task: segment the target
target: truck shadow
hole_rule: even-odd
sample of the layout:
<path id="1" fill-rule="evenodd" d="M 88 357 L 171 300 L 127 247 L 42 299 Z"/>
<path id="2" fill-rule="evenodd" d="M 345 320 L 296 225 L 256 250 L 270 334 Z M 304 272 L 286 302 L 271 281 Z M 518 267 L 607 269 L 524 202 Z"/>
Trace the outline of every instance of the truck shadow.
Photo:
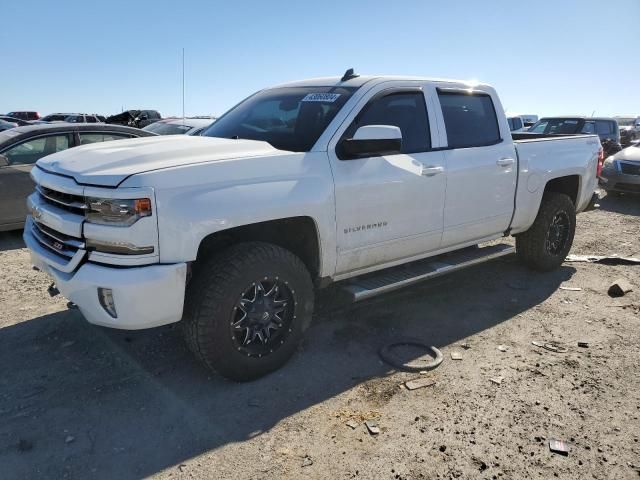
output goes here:
<path id="1" fill-rule="evenodd" d="M 0 252 L 4 251 L 17 250 L 15 249 L 25 248 L 25 245 L 22 236 L 23 231 L 22 229 L 18 230 L 8 231 L 4 232 L 0 232 Z"/>
<path id="2" fill-rule="evenodd" d="M 627 215 L 640 216 L 640 194 L 625 194 L 621 196 L 617 196 L 610 194 L 608 194 L 599 201 L 601 211 L 602 210 Z"/>
<path id="3" fill-rule="evenodd" d="M 0 330 L 0 362 L 4 373 L 0 378 L 0 459 L 4 478 L 142 478 L 233 443 L 245 441 L 266 432 L 285 419 L 358 386 L 387 376 L 394 370 L 378 361 L 377 349 L 396 336 L 415 336 L 441 348 L 502 323 L 546 300 L 575 270 L 566 266 L 550 274 L 535 274 L 519 266 L 513 258 L 506 257 L 453 275 L 355 305 L 341 304 L 330 290 L 320 294 L 318 313 L 300 350 L 283 369 L 253 383 L 233 384 L 199 366 L 184 346 L 177 326 L 146 331 L 126 332 L 98 328 L 87 324 L 76 309 L 35 318 Z"/>

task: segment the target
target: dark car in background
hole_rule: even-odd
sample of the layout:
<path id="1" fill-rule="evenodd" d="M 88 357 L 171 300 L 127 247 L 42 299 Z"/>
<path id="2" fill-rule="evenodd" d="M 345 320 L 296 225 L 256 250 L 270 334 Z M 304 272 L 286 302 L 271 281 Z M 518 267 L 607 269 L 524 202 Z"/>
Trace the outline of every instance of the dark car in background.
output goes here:
<path id="1" fill-rule="evenodd" d="M 34 186 L 29 174 L 36 161 L 48 155 L 77 146 L 100 142 L 151 136 L 156 134 L 138 129 L 101 123 L 87 124 L 54 123 L 12 128 L 0 133 L 0 231 L 18 229 L 23 227 L 27 213 L 26 197 L 33 192 Z"/>
<path id="2" fill-rule="evenodd" d="M 159 112 L 154 110 L 128 110 L 119 114 L 113 115 L 106 118 L 105 122 L 109 124 L 118 124 L 138 128 L 142 128 L 162 119 L 162 118 Z"/>
<path id="3" fill-rule="evenodd" d="M 524 133 L 536 134 L 553 135 L 596 134 L 600 137 L 601 143 L 603 147 L 605 156 L 613 155 L 622 149 L 618 124 L 614 118 L 602 117 L 543 117 Z"/>
<path id="4" fill-rule="evenodd" d="M 39 120 L 40 119 L 40 115 L 38 112 L 34 111 L 12 111 L 14 112 L 9 112 L 5 115 L 27 121 L 35 120 Z"/>
<path id="5" fill-rule="evenodd" d="M 31 121 L 27 121 L 13 117 L 5 115 L 0 115 L 0 120 L 11 123 L 15 124 L 17 126 L 25 126 L 32 125 Z"/>
<path id="6" fill-rule="evenodd" d="M 45 123 L 52 122 L 61 122 L 65 120 L 68 116 L 73 115 L 73 113 L 52 113 L 40 118 L 39 122 Z"/>

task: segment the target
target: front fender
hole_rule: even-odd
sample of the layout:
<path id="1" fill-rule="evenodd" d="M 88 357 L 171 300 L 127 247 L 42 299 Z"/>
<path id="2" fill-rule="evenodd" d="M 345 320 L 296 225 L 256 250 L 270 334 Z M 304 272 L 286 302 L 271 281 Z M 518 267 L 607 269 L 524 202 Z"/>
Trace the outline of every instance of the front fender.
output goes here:
<path id="1" fill-rule="evenodd" d="M 195 261 L 201 241 L 208 235 L 232 228 L 267 221 L 302 216 L 311 217 L 316 224 L 321 253 L 320 276 L 331 275 L 335 266 L 335 216 L 333 183 L 326 152 L 311 152 L 262 157 L 247 158 L 167 169 L 146 174 L 141 182 L 154 185 L 158 216 L 160 263 Z"/>

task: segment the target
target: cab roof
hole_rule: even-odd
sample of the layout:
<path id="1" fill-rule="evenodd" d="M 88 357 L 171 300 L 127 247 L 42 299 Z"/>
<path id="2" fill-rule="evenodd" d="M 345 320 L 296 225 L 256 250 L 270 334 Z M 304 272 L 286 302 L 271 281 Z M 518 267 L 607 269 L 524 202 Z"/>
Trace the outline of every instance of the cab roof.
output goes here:
<path id="1" fill-rule="evenodd" d="M 343 81 L 340 76 L 312 78 L 305 80 L 289 82 L 276 85 L 270 88 L 299 87 L 330 87 L 334 86 L 345 87 L 360 87 L 366 83 L 373 82 L 377 83 L 387 81 L 427 81 L 440 82 L 465 85 L 471 87 L 486 85 L 473 81 L 424 77 L 408 76 L 386 76 L 388 75 L 374 76 L 362 75 Z"/>

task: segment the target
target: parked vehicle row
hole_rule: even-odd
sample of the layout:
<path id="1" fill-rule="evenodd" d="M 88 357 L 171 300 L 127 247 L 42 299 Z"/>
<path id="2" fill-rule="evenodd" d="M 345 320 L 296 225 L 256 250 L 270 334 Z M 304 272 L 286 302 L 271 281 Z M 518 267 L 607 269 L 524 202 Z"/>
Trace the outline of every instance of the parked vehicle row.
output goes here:
<path id="1" fill-rule="evenodd" d="M 640 139 L 640 116 L 619 116 L 615 118 L 619 126 L 621 138 L 621 144 L 624 146 L 628 146 L 636 140 Z"/>
<path id="2" fill-rule="evenodd" d="M 599 136 L 604 152 L 605 157 L 612 155 L 618 152 L 622 149 L 620 142 L 620 131 L 617 123 L 614 118 L 596 117 L 544 117 L 537 122 L 524 133 L 534 136 L 539 135 L 549 136 L 560 135 L 595 134 Z"/>
<path id="3" fill-rule="evenodd" d="M 206 129 L 202 136 L 178 135 L 119 141 L 117 149 L 106 143 L 55 153 L 39 160 L 31 172 L 37 188 L 28 200 L 30 210 L 23 236 L 35 266 L 52 277 L 60 293 L 76 304 L 89 323 L 123 329 L 147 328 L 182 321 L 188 345 L 207 366 L 234 380 L 250 380 L 277 369 L 292 355 L 310 322 L 314 303 L 314 288 L 336 282 L 355 301 L 514 252 L 510 244 L 477 245 L 506 236 L 515 236 L 517 256 L 529 267 L 544 271 L 559 267 L 572 246 L 576 214 L 592 206 L 601 151 L 598 135 L 512 134 L 496 91 L 488 85 L 415 78 L 358 76 L 349 71 L 342 77 L 315 79 L 267 88 L 247 98 Z"/>

